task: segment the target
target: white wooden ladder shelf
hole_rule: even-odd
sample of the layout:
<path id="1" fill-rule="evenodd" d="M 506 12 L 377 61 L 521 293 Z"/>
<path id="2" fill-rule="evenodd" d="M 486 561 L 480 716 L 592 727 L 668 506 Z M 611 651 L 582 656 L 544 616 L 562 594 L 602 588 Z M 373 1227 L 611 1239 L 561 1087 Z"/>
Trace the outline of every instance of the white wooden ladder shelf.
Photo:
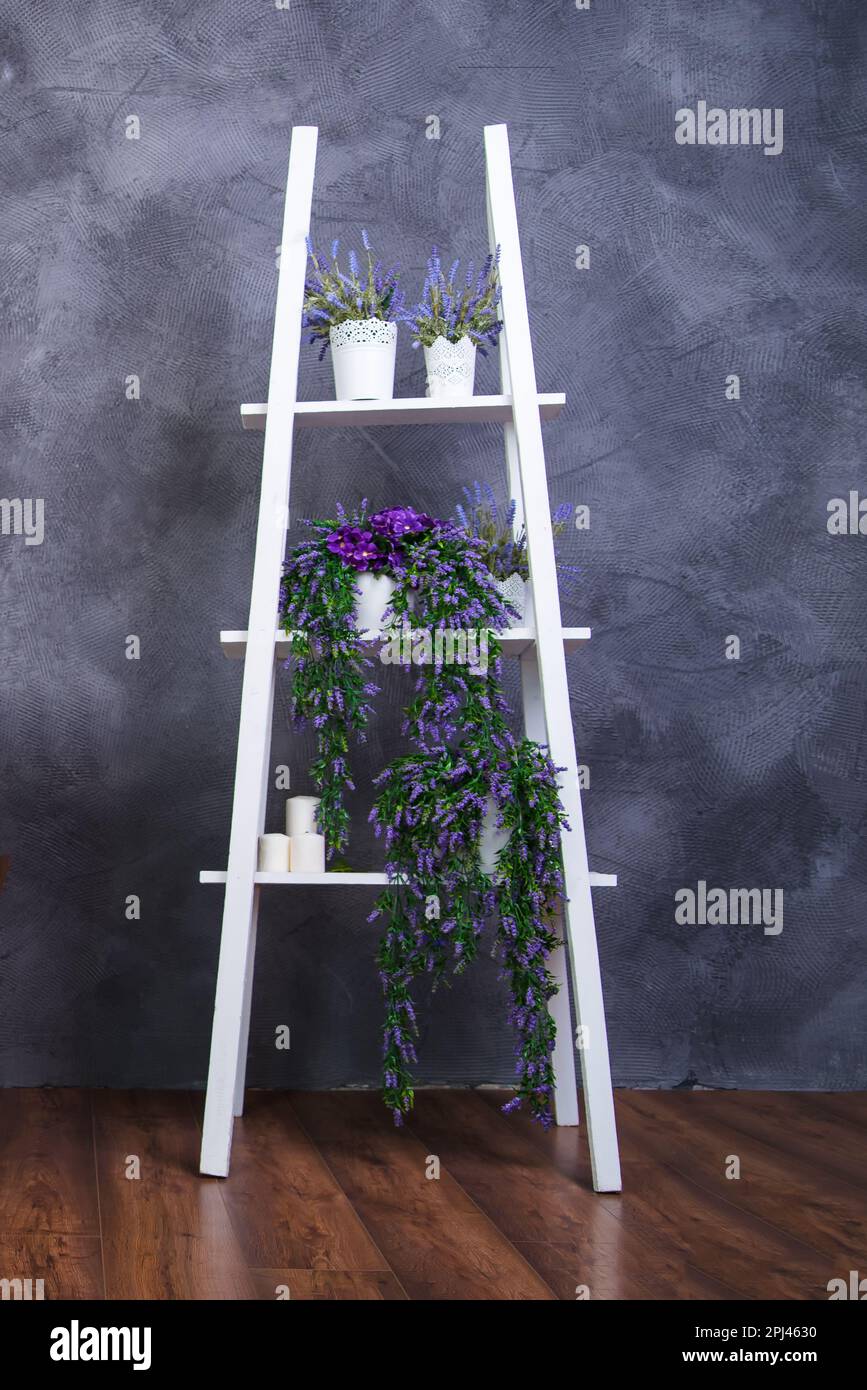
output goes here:
<path id="1" fill-rule="evenodd" d="M 201 882 L 226 884 L 201 1159 L 202 1173 L 228 1175 L 234 1116 L 243 1108 L 260 887 L 268 884 L 342 886 L 385 883 L 384 873 L 275 874 L 257 872 L 257 838 L 263 831 L 268 786 L 276 659 L 286 653 L 286 638 L 274 628 L 284 552 L 295 427 L 496 422 L 503 424 L 510 491 L 526 524 L 536 612 L 545 618 L 537 629 L 512 629 L 502 643 L 521 663 L 525 729 L 529 737 L 548 744 L 553 763 L 564 768 L 561 796 L 571 829 L 562 842 L 566 890 L 564 933 L 569 952 L 594 1188 L 603 1191 L 620 1190 L 621 1179 L 591 887 L 616 885 L 616 877 L 589 872 L 564 652 L 590 638 L 589 628 L 562 628 L 542 438 L 542 420 L 557 416 L 565 397 L 537 393 L 506 126 L 485 128 L 486 181 L 490 247 L 501 247 L 502 319 L 500 362 L 502 394 L 452 402 L 426 398 L 368 402 L 296 401 L 302 309 L 318 129 L 305 126 L 293 128 L 288 174 L 267 404 L 242 405 L 243 427 L 264 430 L 265 442 L 256 549 L 248 629 L 220 634 L 225 654 L 245 660 L 228 870 L 201 872 Z M 551 1004 L 557 1026 L 555 1112 L 558 1125 L 578 1124 L 575 1046 L 569 1004 L 566 952 L 561 946 L 550 962 L 561 988 Z"/>

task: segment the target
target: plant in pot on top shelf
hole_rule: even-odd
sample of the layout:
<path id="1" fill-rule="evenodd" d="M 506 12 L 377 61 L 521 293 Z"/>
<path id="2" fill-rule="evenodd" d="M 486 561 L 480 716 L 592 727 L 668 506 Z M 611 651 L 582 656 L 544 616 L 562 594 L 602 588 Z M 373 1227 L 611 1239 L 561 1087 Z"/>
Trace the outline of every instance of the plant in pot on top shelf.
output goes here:
<path id="1" fill-rule="evenodd" d="M 476 277 L 474 264 L 470 261 L 465 277 L 459 278 L 460 261 L 455 260 L 445 276 L 437 249 L 433 248 L 428 265 L 421 301 L 404 316 L 414 335 L 413 347 L 423 346 L 430 397 L 459 397 L 473 394 L 475 373 L 476 349 L 486 356 L 486 346 L 496 346 L 502 325 L 498 312 L 500 289 L 498 273 L 499 250 L 486 258 Z"/>
<path id="2" fill-rule="evenodd" d="M 311 268 L 306 279 L 302 326 L 310 331 L 310 343 L 321 342 L 320 360 L 330 344 L 335 381 L 335 392 L 337 400 L 389 399 L 393 398 L 397 323 L 402 311 L 402 299 L 398 284 L 399 272 L 396 266 L 385 271 L 380 261 L 374 262 L 367 232 L 361 231 L 364 254 L 360 260 L 354 250 L 349 252 L 346 270 L 339 265 L 339 241 L 333 241 L 330 262 L 316 252 L 308 237 L 307 246 Z"/>
<path id="3" fill-rule="evenodd" d="M 516 536 L 514 528 L 517 503 L 512 499 L 506 508 L 499 507 L 490 485 L 475 482 L 471 488 L 463 487 L 465 502 L 456 506 L 455 511 L 458 523 L 467 535 L 475 538 L 481 542 L 484 559 L 503 597 L 518 612 L 516 623 L 533 627 L 535 620 L 532 585 L 530 581 L 526 530 L 523 524 Z M 570 504 L 564 503 L 557 506 L 552 515 L 552 530 L 556 542 L 566 531 L 571 512 Z M 558 557 L 558 574 L 571 584 L 580 571 L 577 567 L 563 563 Z"/>

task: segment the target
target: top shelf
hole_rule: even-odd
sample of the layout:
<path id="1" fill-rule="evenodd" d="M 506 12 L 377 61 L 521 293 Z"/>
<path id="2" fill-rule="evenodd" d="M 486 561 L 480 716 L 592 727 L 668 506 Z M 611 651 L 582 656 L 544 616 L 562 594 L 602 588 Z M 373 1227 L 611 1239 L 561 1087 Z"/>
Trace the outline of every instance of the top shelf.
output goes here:
<path id="1" fill-rule="evenodd" d="M 512 422 L 512 397 L 504 395 L 479 396 L 451 399 L 413 398 L 361 401 L 297 401 L 294 407 L 296 424 L 300 427 L 340 427 L 364 425 L 379 425 Z M 268 408 L 267 403 L 241 404 L 242 427 L 247 430 L 264 430 Z M 537 395 L 542 420 L 554 419 L 559 415 L 565 402 L 565 393 L 548 393 Z"/>

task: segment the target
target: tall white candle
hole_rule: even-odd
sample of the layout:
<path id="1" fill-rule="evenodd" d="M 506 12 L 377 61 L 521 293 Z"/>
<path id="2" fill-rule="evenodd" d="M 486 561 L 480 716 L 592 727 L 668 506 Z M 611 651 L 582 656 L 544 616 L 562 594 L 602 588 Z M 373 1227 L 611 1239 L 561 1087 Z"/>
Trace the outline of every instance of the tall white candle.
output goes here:
<path id="1" fill-rule="evenodd" d="M 291 836 L 306 834 L 317 834 L 316 815 L 320 802 L 320 798 L 309 796 L 298 796 L 287 799 L 286 804 L 286 835 Z"/>
<path id="2" fill-rule="evenodd" d="M 259 870 L 265 872 L 288 872 L 289 866 L 290 838 L 286 835 L 277 833 L 270 833 L 259 836 L 258 863 Z"/>
<path id="3" fill-rule="evenodd" d="M 293 835 L 290 842 L 290 863 L 292 872 L 303 873 L 325 873 L 325 838 L 321 834 L 305 834 Z"/>

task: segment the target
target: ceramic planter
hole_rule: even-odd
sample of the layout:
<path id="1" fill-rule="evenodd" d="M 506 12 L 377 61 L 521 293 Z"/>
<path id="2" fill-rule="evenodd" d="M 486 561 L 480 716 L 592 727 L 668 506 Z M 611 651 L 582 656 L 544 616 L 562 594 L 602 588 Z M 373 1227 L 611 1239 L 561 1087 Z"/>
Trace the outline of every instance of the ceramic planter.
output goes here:
<path id="1" fill-rule="evenodd" d="M 500 811 L 493 798 L 489 798 L 486 811 L 483 818 L 479 846 L 479 862 L 481 870 L 490 877 L 496 872 L 498 855 L 508 842 L 511 832 L 504 827 L 496 826 Z"/>
<path id="2" fill-rule="evenodd" d="M 535 620 L 532 583 L 516 574 L 511 576 L 507 579 L 497 581 L 497 587 L 503 599 L 514 605 L 517 609 L 520 616 L 510 622 L 510 627 L 535 627 Z"/>
<path id="3" fill-rule="evenodd" d="M 449 398 L 473 395 L 476 358 L 476 347 L 468 337 L 461 338 L 456 344 L 440 335 L 430 347 L 424 346 L 425 363 L 427 372 L 428 391 L 431 398 Z"/>
<path id="4" fill-rule="evenodd" d="M 396 585 L 394 579 L 387 575 L 364 572 L 358 575 L 357 586 L 361 592 L 357 603 L 355 620 L 357 631 L 364 633 L 379 633 L 383 625 L 383 614 L 395 591 Z"/>
<path id="5" fill-rule="evenodd" d="M 329 337 L 335 380 L 335 393 L 338 400 L 393 399 L 397 323 L 371 318 L 345 321 L 331 328 Z"/>

